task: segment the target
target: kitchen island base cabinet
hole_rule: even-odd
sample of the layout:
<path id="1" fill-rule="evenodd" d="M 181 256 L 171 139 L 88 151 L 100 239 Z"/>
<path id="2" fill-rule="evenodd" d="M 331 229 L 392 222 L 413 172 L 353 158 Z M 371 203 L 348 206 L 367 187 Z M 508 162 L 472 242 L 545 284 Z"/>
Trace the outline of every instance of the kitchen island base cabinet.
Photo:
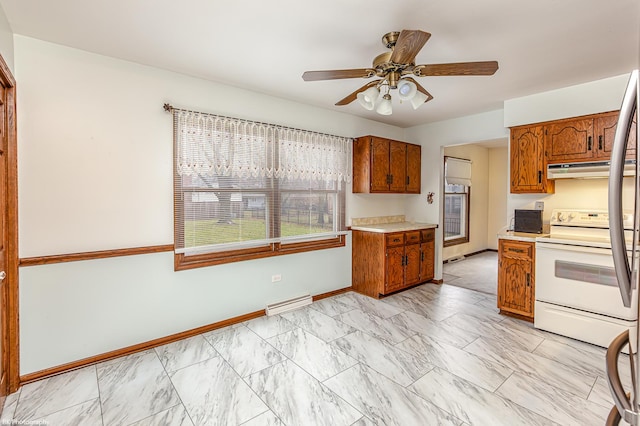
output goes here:
<path id="1" fill-rule="evenodd" d="M 535 284 L 534 269 L 535 243 L 531 242 L 500 239 L 499 243 L 498 288 L 498 306 L 500 313 L 531 321 L 533 321 L 534 309 L 534 294 Z"/>
<path id="2" fill-rule="evenodd" d="M 422 230 L 388 233 L 369 232 L 354 230 L 352 234 L 352 286 L 354 291 L 377 298 L 433 279 L 434 263 L 434 229 L 422 229 Z"/>

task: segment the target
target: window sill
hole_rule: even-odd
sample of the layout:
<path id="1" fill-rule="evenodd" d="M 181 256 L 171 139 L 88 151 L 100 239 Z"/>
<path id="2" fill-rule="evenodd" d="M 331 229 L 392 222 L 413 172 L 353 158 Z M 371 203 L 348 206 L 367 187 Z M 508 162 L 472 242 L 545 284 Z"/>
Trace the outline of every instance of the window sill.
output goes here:
<path id="1" fill-rule="evenodd" d="M 469 238 L 463 237 L 461 238 L 453 239 L 449 240 L 445 240 L 443 243 L 443 247 L 448 247 L 462 244 L 467 243 L 469 242 Z"/>
<path id="2" fill-rule="evenodd" d="M 261 247 L 246 249 L 187 256 L 181 253 L 174 253 L 174 270 L 178 271 L 230 263 L 297 253 L 333 248 L 344 247 L 346 240 L 346 235 L 341 235 L 337 237 L 315 241 L 292 243 L 286 244 L 276 243 Z"/>

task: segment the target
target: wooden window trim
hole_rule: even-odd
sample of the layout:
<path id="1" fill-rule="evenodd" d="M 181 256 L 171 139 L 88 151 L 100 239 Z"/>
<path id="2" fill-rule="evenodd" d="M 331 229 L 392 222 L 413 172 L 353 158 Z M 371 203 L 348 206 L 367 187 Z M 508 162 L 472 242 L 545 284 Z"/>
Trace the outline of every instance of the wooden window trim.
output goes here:
<path id="1" fill-rule="evenodd" d="M 265 258 L 324 249 L 343 247 L 346 245 L 346 235 L 339 235 L 337 237 L 305 242 L 289 243 L 275 243 L 265 246 L 247 249 L 221 251 L 197 255 L 186 256 L 181 253 L 174 253 L 174 270 L 178 271 L 230 263 L 249 260 Z"/>

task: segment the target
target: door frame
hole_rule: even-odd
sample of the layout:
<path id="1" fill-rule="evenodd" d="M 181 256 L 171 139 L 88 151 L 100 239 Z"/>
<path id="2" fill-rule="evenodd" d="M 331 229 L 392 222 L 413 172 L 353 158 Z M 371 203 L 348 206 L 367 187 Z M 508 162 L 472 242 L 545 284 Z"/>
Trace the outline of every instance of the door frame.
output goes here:
<path id="1" fill-rule="evenodd" d="M 16 93 L 16 81 L 4 58 L 0 54 L 0 82 L 5 88 L 5 125 L 7 142 L 6 155 L 6 239 L 6 262 L 5 267 L 7 279 L 6 292 L 6 309 L 3 313 L 1 336 L 3 340 L 3 350 L 1 355 L 7 357 L 1 361 L 7 366 L 6 377 L 6 389 L 3 385 L 0 391 L 0 398 L 17 391 L 20 385 L 19 355 L 19 287 L 18 215 L 17 142 Z"/>

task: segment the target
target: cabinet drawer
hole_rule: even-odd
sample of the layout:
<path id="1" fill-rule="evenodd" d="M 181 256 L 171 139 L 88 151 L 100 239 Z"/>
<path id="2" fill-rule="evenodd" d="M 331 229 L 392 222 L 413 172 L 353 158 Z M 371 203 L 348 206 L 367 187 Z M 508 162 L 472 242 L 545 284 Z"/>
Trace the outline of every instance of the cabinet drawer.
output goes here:
<path id="1" fill-rule="evenodd" d="M 435 230 L 433 229 L 425 229 L 427 230 L 422 230 L 421 233 L 422 242 L 433 242 L 435 239 Z"/>
<path id="2" fill-rule="evenodd" d="M 404 245 L 405 241 L 404 239 L 405 235 L 404 233 L 392 233 L 390 234 L 386 234 L 386 246 L 389 247 Z"/>
<path id="3" fill-rule="evenodd" d="M 406 238 L 406 244 L 415 244 L 420 243 L 421 239 L 421 236 L 420 231 L 413 231 L 409 232 L 406 232 L 405 236 Z"/>
<path id="4" fill-rule="evenodd" d="M 500 254 L 507 257 L 525 259 L 531 259 L 533 256 L 533 252 L 534 244 L 529 242 L 518 241 L 510 240 L 500 240 Z"/>

